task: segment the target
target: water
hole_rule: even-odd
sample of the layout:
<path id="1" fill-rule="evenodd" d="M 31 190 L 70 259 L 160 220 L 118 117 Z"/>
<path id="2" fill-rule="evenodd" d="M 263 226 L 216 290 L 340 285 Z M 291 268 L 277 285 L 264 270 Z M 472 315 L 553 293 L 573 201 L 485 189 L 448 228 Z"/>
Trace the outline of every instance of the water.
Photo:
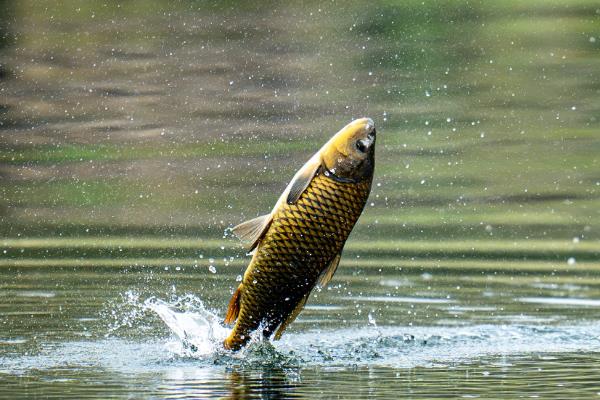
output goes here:
<path id="1" fill-rule="evenodd" d="M 108 396 L 176 397 L 181 395 L 214 397 L 251 395 L 269 397 L 342 397 L 391 396 L 399 391 L 417 399 L 438 395 L 489 397 L 493 395 L 590 398 L 597 395 L 597 363 L 600 358 L 600 316 L 593 302 L 600 299 L 600 278 L 567 277 L 578 284 L 561 283 L 566 279 L 535 274 L 527 276 L 461 271 L 451 274 L 410 270 L 399 274 L 394 271 L 367 269 L 356 279 L 351 268 L 341 268 L 330 289 L 315 293 L 304 312 L 279 342 L 264 343 L 256 337 L 250 347 L 237 354 L 226 353 L 218 346 L 228 331 L 220 325 L 229 292 L 222 290 L 233 271 L 204 275 L 193 269 L 175 272 L 161 268 L 145 267 L 133 272 L 127 269 L 63 269 L 58 271 L 32 268 L 3 271 L 2 334 L 0 338 L 0 376 L 4 396 L 11 398 L 35 395 Z"/>
<path id="2" fill-rule="evenodd" d="M 0 2 L 0 398 L 203 398 L 434 398 L 599 398 L 600 324 L 600 159 L 600 57 L 600 12 L 595 2 L 390 2 L 374 4 L 305 2 L 301 5 L 148 1 L 132 3 L 53 1 Z M 304 311 L 279 342 L 265 343 L 256 337 L 250 347 L 234 355 L 218 346 L 229 329 L 220 325 L 229 297 L 249 258 L 224 230 L 270 209 L 294 172 L 329 136 L 354 117 L 372 116 L 378 128 L 377 166 L 370 201 L 347 245 L 339 268 L 328 289 L 314 292 Z"/>

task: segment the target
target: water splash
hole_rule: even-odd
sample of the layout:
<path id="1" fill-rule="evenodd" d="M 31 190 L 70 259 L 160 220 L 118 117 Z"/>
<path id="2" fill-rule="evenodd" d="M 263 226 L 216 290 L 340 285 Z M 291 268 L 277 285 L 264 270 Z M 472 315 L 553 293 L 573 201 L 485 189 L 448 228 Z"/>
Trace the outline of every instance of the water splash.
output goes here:
<path id="1" fill-rule="evenodd" d="M 228 334 L 229 330 L 220 324 L 221 318 L 206 308 L 200 299 L 192 295 L 187 295 L 171 303 L 152 297 L 144 301 L 145 308 L 155 313 L 179 339 L 180 346 L 170 346 L 171 350 L 184 356 L 202 357 L 222 351 L 222 343 Z"/>
<path id="2" fill-rule="evenodd" d="M 255 331 L 248 345 L 239 352 L 231 352 L 224 349 L 222 343 L 230 330 L 221 324 L 222 318 L 217 313 L 206 308 L 202 300 L 193 295 L 173 296 L 167 301 L 153 296 L 141 300 L 143 296 L 129 292 L 122 295 L 124 302 L 116 307 L 122 315 L 111 326 L 112 333 L 118 330 L 119 336 L 136 337 L 135 332 L 140 330 L 142 341 L 153 348 L 151 356 L 172 362 L 184 362 L 191 358 L 205 366 L 250 367 L 265 366 L 289 369 L 305 366 L 347 367 L 364 365 L 394 367 L 435 366 L 458 362 L 466 362 L 480 357 L 513 355 L 533 353 L 552 353 L 575 352 L 582 350 L 600 352 L 600 321 L 593 321 L 577 324 L 545 324 L 527 323 L 451 326 L 379 326 L 371 313 L 365 326 L 330 330 L 313 329 L 287 333 L 280 341 L 271 343 L 262 339 L 261 330 Z M 157 323 L 159 318 L 173 335 L 164 340 L 164 332 Z M 162 336 L 162 340 L 147 343 L 149 334 Z"/>
<path id="3" fill-rule="evenodd" d="M 285 368 L 297 366 L 302 360 L 291 351 L 286 354 L 277 349 L 271 342 L 262 338 L 262 329 L 260 328 L 253 332 L 247 346 L 237 352 L 232 352 L 224 349 L 222 343 L 231 330 L 221 325 L 223 318 L 205 307 L 202 301 L 194 295 L 187 295 L 169 302 L 152 297 L 144 301 L 144 307 L 157 315 L 178 339 L 166 343 L 167 350 L 178 356 L 205 360 L 215 364 L 222 364 L 232 366 L 256 366 Z"/>
<path id="4" fill-rule="evenodd" d="M 109 302 L 101 313 L 101 317 L 109 321 L 105 335 L 105 338 L 110 337 L 123 330 L 130 331 L 136 327 L 140 320 L 142 320 L 147 311 L 147 309 L 140 300 L 140 294 L 135 291 L 128 291 L 121 294 L 119 300 L 114 302 Z"/>
<path id="5" fill-rule="evenodd" d="M 163 337 L 164 330 L 156 323 L 159 318 L 171 334 L 169 339 L 162 339 L 153 343 L 160 343 L 162 356 L 166 359 L 172 358 L 182 360 L 192 358 L 208 365 L 249 366 L 276 366 L 280 368 L 296 367 L 302 360 L 295 355 L 293 350 L 283 354 L 270 341 L 262 339 L 262 328 L 253 332 L 247 345 L 239 352 L 232 352 L 224 349 L 222 343 L 231 330 L 222 325 L 223 317 L 206 307 L 201 299 L 194 295 L 188 294 L 179 297 L 175 291 L 165 300 L 152 296 L 142 299 L 146 296 L 134 291 L 127 291 L 121 295 L 120 300 L 109 304 L 103 315 L 109 319 L 108 330 L 104 337 L 108 339 L 126 338 L 138 342 L 149 336 Z"/>
<path id="6" fill-rule="evenodd" d="M 206 308 L 202 300 L 196 296 L 188 294 L 179 297 L 174 289 L 172 294 L 163 300 L 155 296 L 144 295 L 136 291 L 129 291 L 122 293 L 119 300 L 108 304 L 102 313 L 104 318 L 109 321 L 104 338 L 117 338 L 138 339 L 150 336 L 164 337 L 165 329 L 160 329 L 166 326 L 173 337 L 165 345 L 171 354 L 183 357 L 192 357 L 199 358 L 214 354 L 222 349 L 222 343 L 230 330 L 221 325 L 222 318 L 213 311 Z M 157 325 L 157 315 L 164 325 Z"/>

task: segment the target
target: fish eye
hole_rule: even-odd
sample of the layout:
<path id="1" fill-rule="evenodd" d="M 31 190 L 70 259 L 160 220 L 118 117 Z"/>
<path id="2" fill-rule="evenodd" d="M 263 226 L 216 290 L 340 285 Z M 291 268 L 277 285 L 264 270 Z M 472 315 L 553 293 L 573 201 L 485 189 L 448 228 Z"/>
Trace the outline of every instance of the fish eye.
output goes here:
<path id="1" fill-rule="evenodd" d="M 363 141 L 361 140 L 357 140 L 355 145 L 359 152 L 364 153 L 366 152 L 367 148 Z"/>

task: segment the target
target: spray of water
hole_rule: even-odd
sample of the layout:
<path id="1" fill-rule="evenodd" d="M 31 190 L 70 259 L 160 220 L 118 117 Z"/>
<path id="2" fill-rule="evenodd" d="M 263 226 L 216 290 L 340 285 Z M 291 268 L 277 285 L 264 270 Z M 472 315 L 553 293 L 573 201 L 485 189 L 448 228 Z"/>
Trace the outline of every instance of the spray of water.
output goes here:
<path id="1" fill-rule="evenodd" d="M 223 317 L 206 307 L 201 299 L 194 295 L 188 294 L 179 296 L 174 293 L 167 299 L 161 299 L 155 296 L 146 297 L 135 291 L 128 291 L 122 295 L 119 303 L 111 304 L 105 313 L 109 318 L 108 332 L 104 335 L 108 338 L 113 336 L 134 338 L 141 333 L 159 334 L 160 330 L 154 323 L 157 317 L 166 325 L 172 336 L 162 343 L 166 353 L 179 358 L 191 358 L 214 364 L 221 364 L 233 366 L 253 365 L 291 367 L 298 365 L 301 360 L 278 350 L 268 341 L 262 340 L 262 329 L 257 329 L 253 334 L 247 346 L 239 352 L 232 352 L 225 350 L 222 344 L 231 329 L 222 325 Z"/>
<path id="2" fill-rule="evenodd" d="M 485 356 L 542 352 L 600 351 L 599 322 L 571 325 L 542 326 L 533 324 L 442 326 L 379 326 L 371 314 L 366 325 L 326 331 L 315 329 L 285 335 L 280 342 L 274 344 L 261 338 L 261 329 L 257 330 L 248 345 L 239 352 L 231 352 L 224 349 L 222 343 L 230 329 L 221 325 L 222 317 L 205 307 L 202 301 L 194 295 L 173 296 L 167 300 L 151 297 L 144 299 L 139 294 L 128 292 L 122 295 L 124 302 L 112 308 L 119 310 L 109 328 L 110 335 L 129 336 L 129 332 L 143 331 L 142 340 L 147 342 L 147 333 L 157 334 L 160 327 L 155 324 L 157 317 L 162 320 L 172 334 L 170 338 L 161 341 L 162 357 L 173 357 L 182 361 L 192 358 L 208 365 L 247 366 L 274 366 L 285 369 L 292 369 L 309 365 L 342 366 L 357 365 L 374 365 L 398 367 L 433 366 L 440 365 L 440 359 L 444 363 L 470 360 Z"/>
<path id="3" fill-rule="evenodd" d="M 180 341 L 181 349 L 172 346 L 172 350 L 188 356 L 200 357 L 210 355 L 222 350 L 222 343 L 228 333 L 228 329 L 220 324 L 221 318 L 214 313 L 204 307 L 203 302 L 190 294 L 181 298 L 174 304 L 152 297 L 144 301 L 144 307 L 159 316 L 160 318 Z"/>

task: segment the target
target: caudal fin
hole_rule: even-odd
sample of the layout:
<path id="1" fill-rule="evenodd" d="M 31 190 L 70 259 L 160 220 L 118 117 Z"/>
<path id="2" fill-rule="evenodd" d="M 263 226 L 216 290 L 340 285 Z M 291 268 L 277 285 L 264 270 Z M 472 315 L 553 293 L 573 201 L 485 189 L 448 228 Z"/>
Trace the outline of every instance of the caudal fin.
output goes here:
<path id="1" fill-rule="evenodd" d="M 246 337 L 243 335 L 237 335 L 235 329 L 234 327 L 234 329 L 228 337 L 224 340 L 223 345 L 225 349 L 233 351 L 237 351 L 241 349 L 245 344 L 247 341 Z"/>

